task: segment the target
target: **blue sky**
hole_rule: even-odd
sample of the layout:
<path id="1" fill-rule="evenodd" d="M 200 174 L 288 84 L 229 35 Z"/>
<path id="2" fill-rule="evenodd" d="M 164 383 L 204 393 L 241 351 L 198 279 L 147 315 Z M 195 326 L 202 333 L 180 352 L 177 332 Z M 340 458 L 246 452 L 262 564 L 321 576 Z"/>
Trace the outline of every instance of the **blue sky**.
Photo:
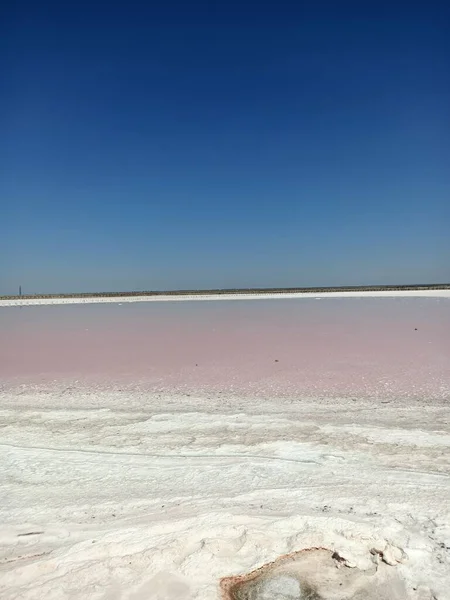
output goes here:
<path id="1" fill-rule="evenodd" d="M 0 202 L 0 293 L 51 292 L 265 286 L 288 286 L 450 282 L 450 41 L 448 34 L 450 7 L 447 2 L 273 2 L 261 3 L 167 2 L 43 2 L 7 3 L 0 18 Z"/>

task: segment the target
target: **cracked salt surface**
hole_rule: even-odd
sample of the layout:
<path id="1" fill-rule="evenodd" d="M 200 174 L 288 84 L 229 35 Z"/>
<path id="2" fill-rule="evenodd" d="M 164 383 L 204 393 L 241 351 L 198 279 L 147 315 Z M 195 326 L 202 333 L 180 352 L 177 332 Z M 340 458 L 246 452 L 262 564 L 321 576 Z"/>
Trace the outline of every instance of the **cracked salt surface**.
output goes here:
<path id="1" fill-rule="evenodd" d="M 3 426 L 0 459 L 3 472 L 0 517 L 0 596 L 7 599 L 78 598 L 175 600 L 176 598 L 207 600 L 219 597 L 219 580 L 244 575 L 282 556 L 316 546 L 338 552 L 346 561 L 333 567 L 338 575 L 374 570 L 374 557 L 388 581 L 402 582 L 400 600 L 446 599 L 450 583 L 450 453 L 441 453 L 440 472 L 436 473 L 435 457 L 425 436 L 423 447 L 414 427 L 414 410 L 421 410 L 421 430 L 432 432 L 436 411 L 414 408 L 411 421 L 393 446 L 384 440 L 355 448 L 345 426 L 329 433 L 329 422 L 352 423 L 355 417 L 354 401 L 297 405 L 294 411 L 274 415 L 258 414 L 259 406 L 253 402 L 253 413 L 220 413 L 220 403 L 209 405 L 210 412 L 164 413 L 151 412 L 161 400 L 147 396 L 140 411 L 84 409 L 99 397 L 54 396 L 52 409 L 39 408 L 49 395 L 35 393 L 33 409 L 29 407 L 30 396 L 8 392 L 17 407 L 1 410 L 0 419 Z M 383 427 L 384 421 L 393 422 L 400 407 L 387 406 L 381 412 L 358 414 L 361 426 Z M 318 591 L 321 599 L 354 597 Z M 416 444 L 418 469 L 410 447 Z M 405 455 L 409 455 L 409 469 L 405 470 Z"/>

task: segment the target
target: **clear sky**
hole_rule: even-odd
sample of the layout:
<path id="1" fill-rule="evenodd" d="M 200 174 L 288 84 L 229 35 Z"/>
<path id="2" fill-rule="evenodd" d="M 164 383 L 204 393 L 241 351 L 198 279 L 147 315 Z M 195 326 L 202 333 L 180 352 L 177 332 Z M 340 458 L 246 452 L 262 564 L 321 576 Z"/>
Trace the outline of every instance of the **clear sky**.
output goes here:
<path id="1" fill-rule="evenodd" d="M 24 293 L 264 286 L 289 286 L 450 282 L 450 2 L 345 1 L 277 2 L 152 1 L 28 1 L 4 3 L 0 9 L 0 293 L 16 293 L 20 284 Z"/>

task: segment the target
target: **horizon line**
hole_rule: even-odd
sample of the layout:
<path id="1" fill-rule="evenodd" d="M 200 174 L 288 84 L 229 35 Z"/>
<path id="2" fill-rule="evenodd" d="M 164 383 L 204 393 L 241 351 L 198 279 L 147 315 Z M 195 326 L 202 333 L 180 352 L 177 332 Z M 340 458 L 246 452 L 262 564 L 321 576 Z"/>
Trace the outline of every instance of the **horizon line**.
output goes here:
<path id="1" fill-rule="evenodd" d="M 323 293 L 341 291 L 372 291 L 417 290 L 450 289 L 450 283 L 436 283 L 432 284 L 372 285 L 350 286 L 320 286 L 298 287 L 274 287 L 230 288 L 210 288 L 166 290 L 130 291 L 96 292 L 44 293 L 23 294 L 19 292 L 19 295 L 15 294 L 0 295 L 0 300 L 27 299 L 75 298 L 78 297 L 88 298 L 103 297 L 116 297 L 174 295 L 200 295 L 205 294 L 212 295 L 231 294 L 288 293 L 306 293 L 311 292 Z"/>

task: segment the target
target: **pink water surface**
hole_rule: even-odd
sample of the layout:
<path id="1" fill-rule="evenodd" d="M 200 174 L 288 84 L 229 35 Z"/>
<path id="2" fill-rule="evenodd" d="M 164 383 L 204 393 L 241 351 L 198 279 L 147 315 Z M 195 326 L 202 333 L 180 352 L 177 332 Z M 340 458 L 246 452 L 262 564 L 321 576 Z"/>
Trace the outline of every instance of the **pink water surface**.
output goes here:
<path id="1" fill-rule="evenodd" d="M 450 300 L 427 298 L 326 298 L 321 300 L 309 299 L 287 299 L 243 301 L 180 302 L 68 305 L 0 308 L 0 378 L 3 384 L 34 383 L 49 381 L 114 382 L 133 383 L 151 390 L 178 391 L 214 391 L 250 394 L 294 396 L 341 395 L 376 396 L 448 397 L 450 389 Z"/>

